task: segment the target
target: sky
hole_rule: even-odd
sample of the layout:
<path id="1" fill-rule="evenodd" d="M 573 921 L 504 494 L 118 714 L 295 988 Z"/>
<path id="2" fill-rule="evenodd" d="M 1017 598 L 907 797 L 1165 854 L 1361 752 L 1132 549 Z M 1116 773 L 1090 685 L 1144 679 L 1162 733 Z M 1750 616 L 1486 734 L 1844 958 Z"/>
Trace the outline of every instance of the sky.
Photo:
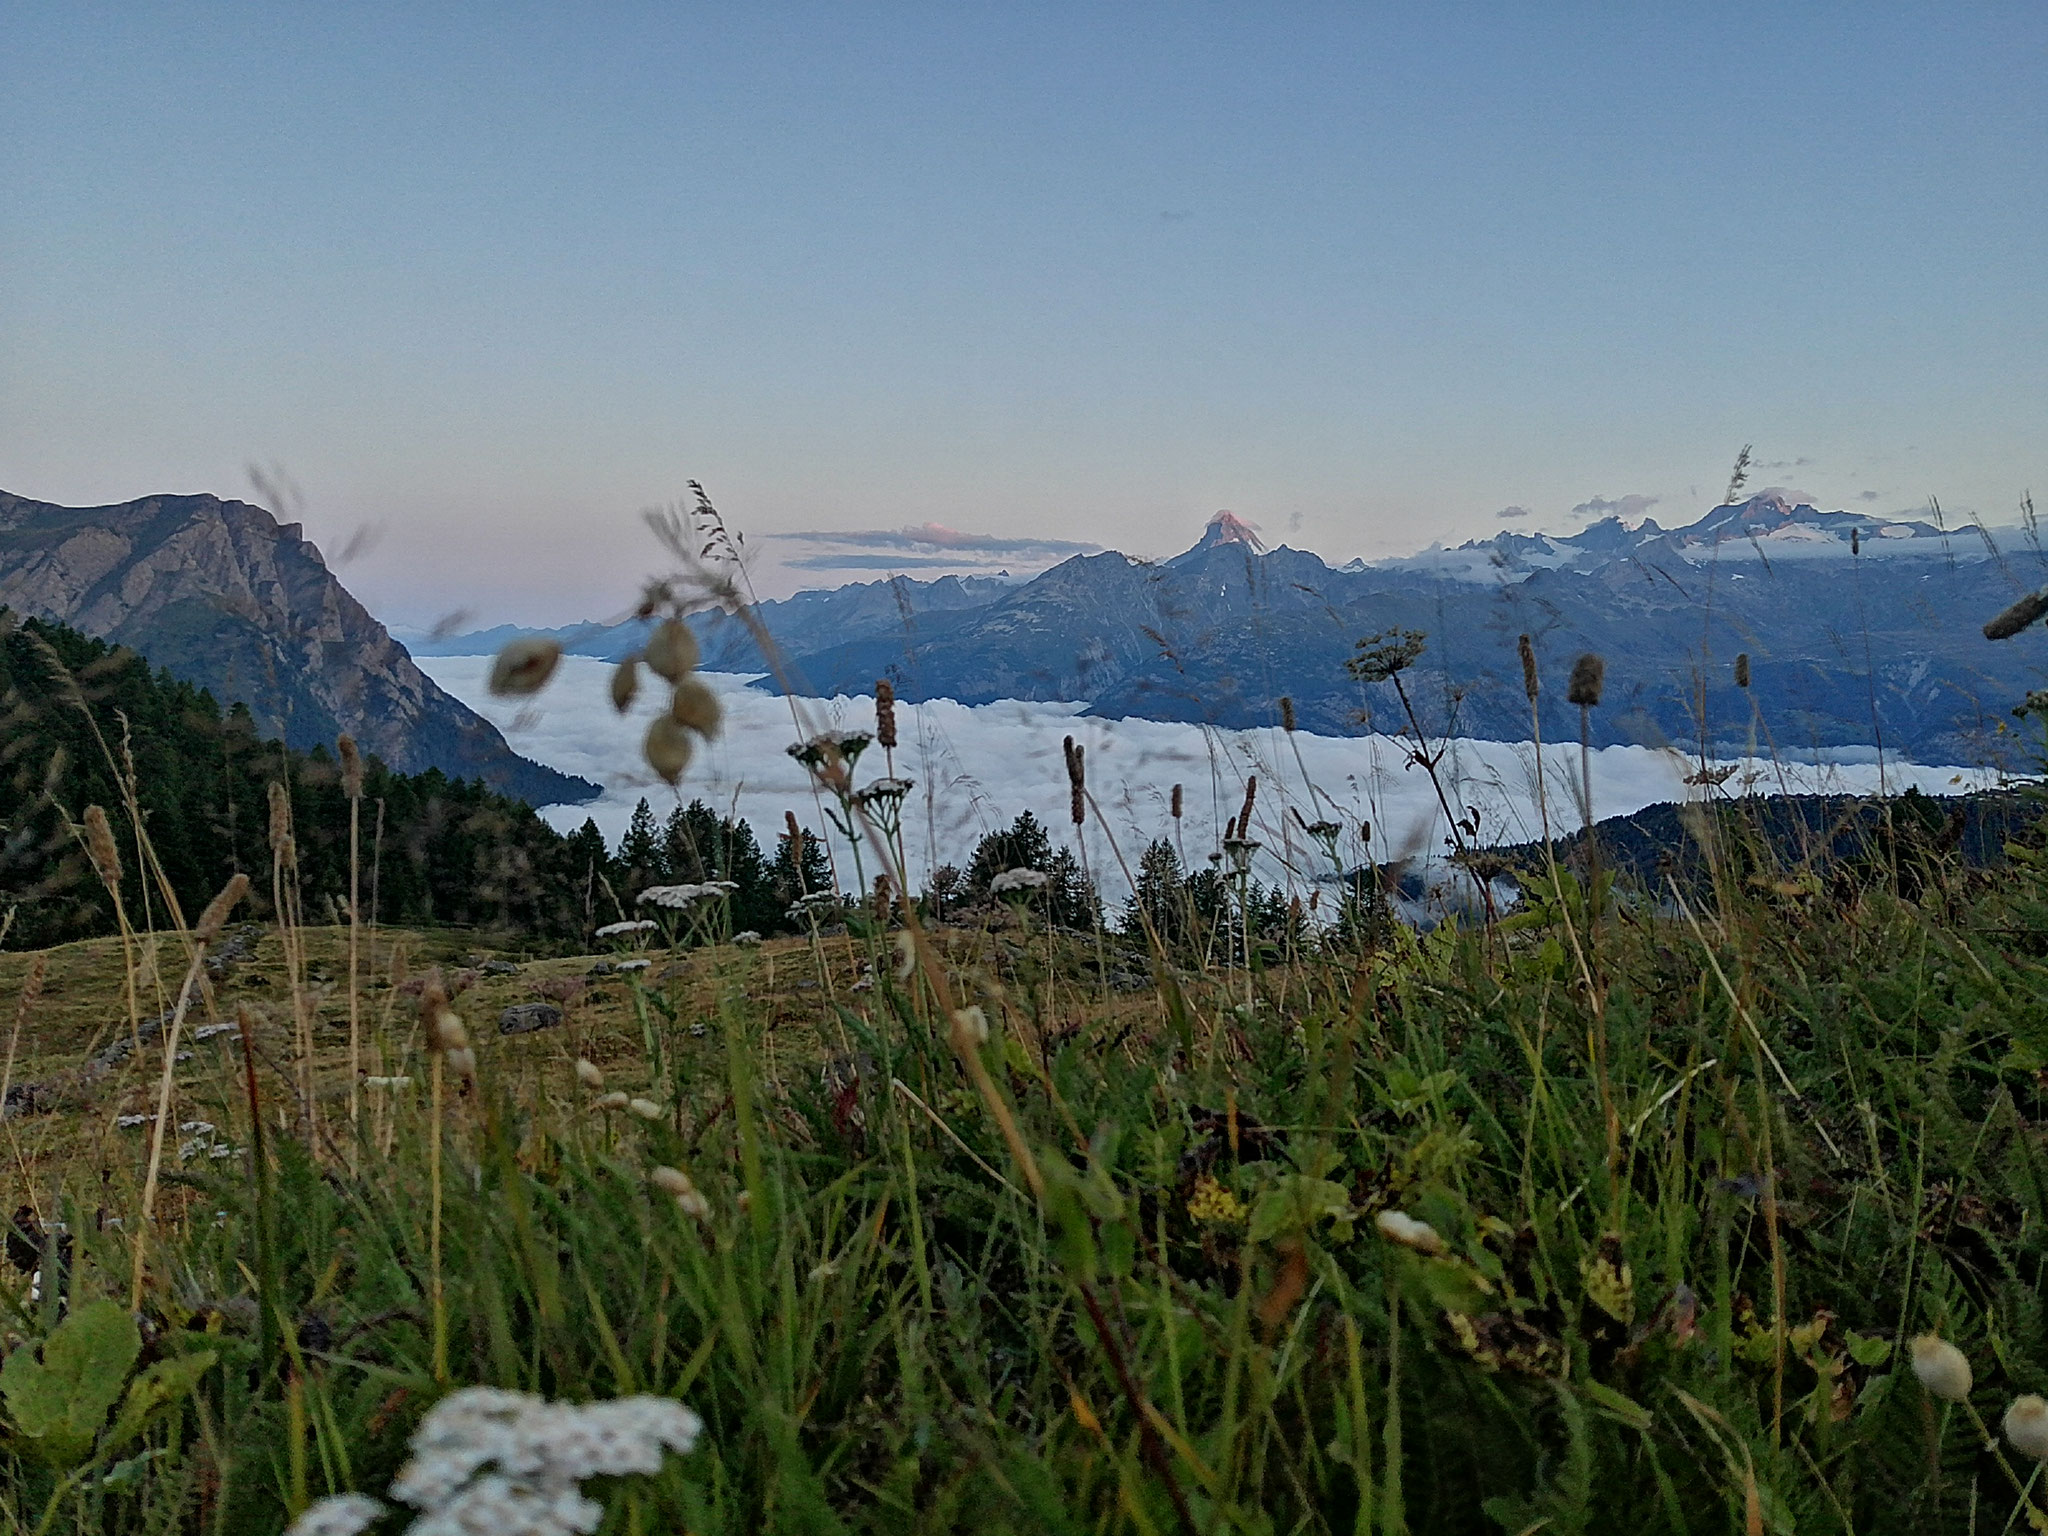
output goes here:
<path id="1" fill-rule="evenodd" d="M 2009 523 L 2029 489 L 2047 489 L 2048 7 L 2027 3 L 1743 6 L 1007 5 L 101 5 L 0 2 L 0 489 L 75 506 L 199 490 L 261 501 L 304 523 L 351 588 L 387 622 L 566 622 L 619 615 L 658 556 L 637 515 L 702 481 L 749 545 L 762 595 L 902 572 L 1029 570 L 1098 546 L 1163 557 L 1188 546 L 1218 508 L 1337 562 L 1518 529 L 1568 531 L 1609 510 L 1683 524 L 1715 504 L 1738 448 L 1755 444 L 1753 483 L 1884 515 L 1925 507 Z"/>

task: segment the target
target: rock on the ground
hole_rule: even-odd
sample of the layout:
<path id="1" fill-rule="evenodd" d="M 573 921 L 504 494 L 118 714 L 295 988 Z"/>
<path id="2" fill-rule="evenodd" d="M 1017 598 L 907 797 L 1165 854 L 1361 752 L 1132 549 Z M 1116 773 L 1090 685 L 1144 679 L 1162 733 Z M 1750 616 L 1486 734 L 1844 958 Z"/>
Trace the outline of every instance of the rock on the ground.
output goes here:
<path id="1" fill-rule="evenodd" d="M 561 1025 L 563 1018 L 563 1010 L 552 1004 L 538 1002 L 507 1007 L 499 1017 L 499 1035 L 513 1035 L 533 1032 Z"/>

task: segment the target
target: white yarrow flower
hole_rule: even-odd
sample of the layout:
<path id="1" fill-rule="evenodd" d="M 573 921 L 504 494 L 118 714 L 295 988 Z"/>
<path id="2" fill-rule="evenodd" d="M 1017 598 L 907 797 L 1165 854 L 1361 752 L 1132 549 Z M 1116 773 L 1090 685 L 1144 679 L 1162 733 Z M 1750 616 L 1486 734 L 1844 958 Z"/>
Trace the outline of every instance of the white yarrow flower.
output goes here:
<path id="1" fill-rule="evenodd" d="M 1001 895 L 1013 891 L 1026 891 L 1044 887 L 1050 879 L 1045 872 L 1029 868 L 1016 868 L 999 873 L 991 879 L 989 888 L 992 894 Z"/>
<path id="2" fill-rule="evenodd" d="M 308 1507 L 288 1529 L 286 1536 L 356 1536 L 386 1513 L 385 1505 L 362 1494 L 350 1493 L 324 1498 Z"/>
<path id="3" fill-rule="evenodd" d="M 600 927 L 595 932 L 595 937 L 601 939 L 634 935 L 655 930 L 658 926 L 652 918 L 614 922 Z"/>

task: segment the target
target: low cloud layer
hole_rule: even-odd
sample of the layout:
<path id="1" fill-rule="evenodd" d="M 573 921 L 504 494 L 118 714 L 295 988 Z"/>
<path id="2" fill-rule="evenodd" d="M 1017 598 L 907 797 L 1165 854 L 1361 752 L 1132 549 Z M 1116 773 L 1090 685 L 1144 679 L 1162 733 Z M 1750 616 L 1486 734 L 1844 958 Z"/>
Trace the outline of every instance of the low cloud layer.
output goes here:
<path id="1" fill-rule="evenodd" d="M 1510 505 L 1503 508 L 1496 513 L 1496 517 L 1503 520 L 1518 519 L 1525 518 L 1531 515 L 1531 509 L 1521 505 Z"/>
<path id="2" fill-rule="evenodd" d="M 816 547 L 817 552 L 787 558 L 781 563 L 802 570 L 877 570 L 903 568 L 989 568 L 1048 565 L 1073 555 L 1099 552 L 1101 545 L 1077 541 L 961 532 L 937 523 L 891 530 L 813 530 L 766 535 L 767 539 Z"/>
<path id="3" fill-rule="evenodd" d="M 1646 515 L 1649 509 L 1660 501 L 1660 497 L 1638 494 L 1628 494 L 1614 500 L 1598 495 L 1572 507 L 1572 515 L 1580 517 L 1595 517 L 1618 516 L 1625 521 L 1633 521 Z"/>
<path id="4" fill-rule="evenodd" d="M 1401 742 L 1385 737 L 1333 738 L 1302 732 L 1207 730 L 1195 724 L 1085 718 L 1082 704 L 1003 702 L 973 707 L 945 700 L 898 706 L 900 739 L 894 770 L 917 781 L 905 823 L 912 878 L 920 883 L 933 862 L 966 864 L 978 837 L 1029 809 L 1052 831 L 1055 843 L 1072 843 L 1063 738 L 1070 733 L 1085 747 L 1090 783 L 1105 821 L 1087 828 L 1089 857 L 1113 902 L 1124 894 L 1109 840 L 1132 865 L 1152 837 L 1180 838 L 1187 863 L 1200 868 L 1215 849 L 1219 826 L 1239 807 L 1247 772 L 1261 780 L 1253 831 L 1262 844 L 1259 877 L 1307 892 L 1328 870 L 1323 855 L 1307 846 L 1288 808 L 1318 820 L 1338 809 L 1351 827 L 1364 817 L 1377 829 L 1369 852 L 1351 841 L 1341 850 L 1347 862 L 1441 846 L 1445 830 L 1433 791 Z M 547 807 L 545 818 L 566 832 L 591 817 L 614 845 L 643 795 L 664 817 L 678 799 L 639 763 L 638 742 L 663 701 L 648 690 L 631 714 L 618 716 L 608 700 L 609 664 L 569 655 L 538 699 L 506 701 L 487 693 L 488 657 L 422 657 L 419 664 L 443 687 L 499 726 L 520 753 L 606 786 L 594 805 Z M 736 674 L 704 674 L 725 705 L 725 730 L 692 764 L 681 793 L 746 817 L 769 852 L 789 810 L 813 830 L 826 834 L 806 772 L 784 752 L 794 737 L 790 701 L 748 688 Z M 1486 839 L 1510 842 L 1539 837 L 1533 756 L 1527 744 L 1469 741 L 1458 744 L 1456 801 L 1480 808 Z M 1595 813 L 1608 817 L 1686 796 L 1681 777 L 1689 765 L 1671 753 L 1631 745 L 1592 753 Z M 1860 794 L 1876 787 L 1874 765 L 1809 768 L 1787 763 L 1792 788 Z M 872 699 L 797 700 L 807 730 L 874 727 Z M 1892 765 L 1888 784 L 1953 793 L 1952 770 Z M 1546 768 L 1550 788 L 1577 782 L 1575 745 Z M 1174 823 L 1168 796 L 1175 781 L 1187 786 L 1187 819 Z M 1578 812 L 1560 797 L 1550 806 L 1552 822 L 1575 826 Z M 884 770 L 878 748 L 859 763 L 861 779 Z M 1304 765 L 1318 798 L 1303 786 Z"/>

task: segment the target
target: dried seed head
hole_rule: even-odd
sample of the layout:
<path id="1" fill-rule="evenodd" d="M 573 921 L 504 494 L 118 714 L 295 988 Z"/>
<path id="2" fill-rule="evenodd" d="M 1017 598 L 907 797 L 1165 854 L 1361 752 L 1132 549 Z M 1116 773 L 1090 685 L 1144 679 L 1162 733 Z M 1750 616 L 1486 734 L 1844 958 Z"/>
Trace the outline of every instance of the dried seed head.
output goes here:
<path id="1" fill-rule="evenodd" d="M 639 685 L 638 673 L 639 663 L 636 658 L 628 657 L 615 668 L 610 681 L 610 696 L 616 712 L 623 714 L 629 710 L 637 694 Z"/>
<path id="2" fill-rule="evenodd" d="M 86 806 L 83 817 L 88 855 L 96 873 L 109 892 L 117 896 L 123 875 L 117 847 L 105 812 L 98 804 Z"/>
<path id="3" fill-rule="evenodd" d="M 593 1102 L 595 1108 L 606 1111 L 617 1111 L 626 1109 L 631 1102 L 630 1096 L 622 1091 L 611 1091 Z"/>
<path id="4" fill-rule="evenodd" d="M 295 864 L 295 844 L 292 834 L 292 818 L 289 796 L 282 782 L 272 781 L 268 787 L 268 839 L 273 852 L 289 865 Z"/>
<path id="5" fill-rule="evenodd" d="M 1064 739 L 1063 749 L 1070 786 L 1070 821 L 1077 828 L 1083 825 L 1086 811 L 1085 748 L 1075 742 L 1071 735 Z"/>
<path id="6" fill-rule="evenodd" d="M 451 1052 L 467 1048 L 470 1043 L 464 1021 L 443 1000 L 425 1019 L 428 1041 L 431 1049 L 443 1052 Z"/>
<path id="7" fill-rule="evenodd" d="M 1923 1334 L 1910 1341 L 1912 1370 L 1923 1388 L 1932 1396 L 1947 1402 L 1965 1402 L 1973 1387 L 1973 1372 L 1968 1358 L 1952 1343 L 1932 1334 Z"/>
<path id="8" fill-rule="evenodd" d="M 1575 663 L 1568 680 L 1567 697 L 1569 703 L 1583 707 L 1596 707 L 1600 704 L 1604 683 L 1604 660 L 1596 653 L 1587 652 L 1581 655 Z"/>
<path id="9" fill-rule="evenodd" d="M 1171 816 L 1176 820 L 1181 819 L 1183 814 L 1183 786 L 1176 782 L 1172 787 L 1170 801 Z"/>
<path id="10" fill-rule="evenodd" d="M 958 1049 L 970 1049 L 977 1048 L 986 1043 L 989 1037 L 989 1025 L 984 1010 L 978 1005 L 970 1005 L 953 1011 L 951 1018 L 954 1046 Z"/>
<path id="11" fill-rule="evenodd" d="M 670 714 L 677 723 L 707 739 L 715 738 L 719 733 L 722 721 L 722 707 L 714 691 L 696 677 L 686 677 L 674 687 Z"/>
<path id="12" fill-rule="evenodd" d="M 229 880 L 203 910 L 193 930 L 194 941 L 207 945 L 217 938 L 233 908 L 243 899 L 249 888 L 249 880 L 246 874 L 237 872 Z"/>
<path id="13" fill-rule="evenodd" d="M 1531 637 L 1525 633 L 1518 638 L 1518 650 L 1522 671 L 1526 698 L 1533 703 L 1540 696 L 1540 685 L 1535 654 Z"/>
<path id="14" fill-rule="evenodd" d="M 1290 696 L 1281 696 L 1278 702 L 1282 727 L 1285 732 L 1292 733 L 1297 729 L 1297 723 L 1294 702 Z"/>
<path id="15" fill-rule="evenodd" d="M 1236 823 L 1237 837 L 1243 839 L 1249 836 L 1250 821 L 1254 806 L 1258 782 L 1255 774 L 1247 777 L 1244 802 Z"/>
<path id="16" fill-rule="evenodd" d="M 898 741 L 895 708 L 895 697 L 892 684 L 884 678 L 875 683 L 876 721 L 876 742 L 888 750 L 894 750 Z"/>
<path id="17" fill-rule="evenodd" d="M 658 625 L 643 651 L 645 662 L 656 673 L 672 684 L 679 682 L 697 667 L 701 653 L 693 633 L 681 620 L 670 618 Z"/>
<path id="18" fill-rule="evenodd" d="M 492 694 L 500 696 L 521 696 L 536 693 L 546 684 L 556 669 L 563 650 L 555 639 L 539 636 L 525 636 L 510 641 L 499 651 L 493 662 L 487 685 Z"/>
<path id="19" fill-rule="evenodd" d="M 2048 611 L 2048 588 L 2044 588 L 2020 599 L 1983 626 L 1983 633 L 1987 639 L 1996 641 L 2011 638 L 2040 620 Z"/>
<path id="20" fill-rule="evenodd" d="M 650 722 L 643 744 L 644 755 L 649 767 L 671 785 L 677 783 L 690 762 L 693 749 L 692 738 L 688 730 L 674 718 L 673 713 L 663 713 Z"/>
<path id="21" fill-rule="evenodd" d="M 1737 687 L 1745 690 L 1750 687 L 1751 677 L 1750 661 L 1748 653 L 1738 653 L 1734 663 L 1734 680 Z"/>
<path id="22" fill-rule="evenodd" d="M 2021 1454 L 2037 1461 L 2048 1461 L 2048 1402 L 2036 1394 L 2026 1394 L 2015 1399 L 2004 1415 L 2002 1428 L 2009 1443 Z"/>
<path id="23" fill-rule="evenodd" d="M 446 1064 L 449 1071 L 457 1077 L 465 1079 L 474 1079 L 477 1069 L 477 1061 L 473 1050 L 467 1046 L 461 1046 L 446 1052 Z"/>
<path id="24" fill-rule="evenodd" d="M 579 1082 L 585 1087 L 593 1091 L 603 1091 L 605 1079 L 602 1071 L 596 1064 L 585 1058 L 579 1058 L 575 1065 L 575 1072 Z"/>
<path id="25" fill-rule="evenodd" d="M 1852 528 L 1851 542 L 1852 546 L 1852 556 L 1860 554 L 1860 529 Z"/>
<path id="26" fill-rule="evenodd" d="M 665 1113 L 661 1105 L 646 1098 L 635 1097 L 629 1100 L 627 1107 L 632 1114 L 649 1121 L 657 1121 L 663 1119 Z"/>
<path id="27" fill-rule="evenodd" d="M 792 846 L 792 858 L 796 863 L 798 868 L 801 868 L 801 852 L 802 842 L 799 824 L 793 811 L 786 810 L 785 815 L 786 832 Z"/>
<path id="28" fill-rule="evenodd" d="M 352 736 L 344 732 L 337 738 L 337 751 L 341 767 L 341 779 L 345 797 L 351 800 L 359 800 L 363 794 L 364 767 L 360 752 Z"/>
<path id="29" fill-rule="evenodd" d="M 1441 1253 L 1444 1247 L 1443 1240 L 1431 1225 L 1397 1210 L 1383 1210 L 1375 1217 L 1375 1226 L 1381 1235 L 1391 1241 L 1419 1252 L 1430 1255 Z"/>
<path id="30" fill-rule="evenodd" d="M 902 981 L 909 978 L 915 968 L 917 959 L 915 944 L 909 931 L 905 930 L 898 933 L 895 938 L 896 961 L 894 971 L 897 980 Z"/>

